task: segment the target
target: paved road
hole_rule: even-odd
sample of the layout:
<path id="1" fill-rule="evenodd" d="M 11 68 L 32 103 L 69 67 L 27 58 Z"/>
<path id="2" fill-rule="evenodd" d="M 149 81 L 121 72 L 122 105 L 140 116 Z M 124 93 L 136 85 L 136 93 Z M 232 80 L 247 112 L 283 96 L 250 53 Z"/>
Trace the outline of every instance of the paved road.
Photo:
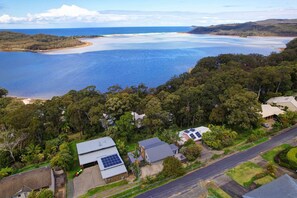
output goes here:
<path id="1" fill-rule="evenodd" d="M 212 177 L 224 171 L 233 167 L 242 162 L 247 161 L 255 157 L 260 153 L 267 150 L 279 145 L 282 143 L 287 141 L 297 136 L 297 127 L 289 130 L 283 133 L 273 137 L 269 140 L 259 145 L 247 150 L 230 156 L 198 170 L 191 173 L 179 179 L 174 181 L 152 190 L 146 192 L 136 197 L 139 198 L 165 198 L 181 192 L 185 190 L 190 186 L 195 185 L 200 180 L 204 180 Z"/>

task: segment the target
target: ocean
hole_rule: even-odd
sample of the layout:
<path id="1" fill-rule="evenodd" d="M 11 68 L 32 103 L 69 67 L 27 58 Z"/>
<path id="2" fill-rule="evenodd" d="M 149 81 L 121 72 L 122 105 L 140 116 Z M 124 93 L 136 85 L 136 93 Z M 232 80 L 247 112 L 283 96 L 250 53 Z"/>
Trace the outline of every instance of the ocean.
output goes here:
<path id="1" fill-rule="evenodd" d="M 199 35 L 184 34 L 192 28 L 190 27 L 131 27 L 127 28 L 86 28 L 64 29 L 43 29 L 11 30 L 29 34 L 41 33 L 65 36 L 86 35 L 105 35 L 104 37 L 92 39 L 83 39 L 94 44 L 83 48 L 59 50 L 48 53 L 14 52 L 0 52 L 0 86 L 8 89 L 10 95 L 22 97 L 49 98 L 53 96 L 64 94 L 73 89 L 78 90 L 90 85 L 95 85 L 99 91 L 105 92 L 111 85 L 119 85 L 123 87 L 135 85 L 143 83 L 150 87 L 155 87 L 167 81 L 175 75 L 179 75 L 195 65 L 199 59 L 208 56 L 215 56 L 224 53 L 240 53 L 244 54 L 255 53 L 266 55 L 276 52 L 292 39 L 291 38 L 271 37 L 252 37 L 246 38 L 225 36 Z"/>

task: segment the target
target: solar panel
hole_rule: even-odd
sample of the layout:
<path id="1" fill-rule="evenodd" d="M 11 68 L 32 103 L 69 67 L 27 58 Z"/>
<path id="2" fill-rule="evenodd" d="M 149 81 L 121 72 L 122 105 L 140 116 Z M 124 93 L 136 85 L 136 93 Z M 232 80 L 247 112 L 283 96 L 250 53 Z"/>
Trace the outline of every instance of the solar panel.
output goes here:
<path id="1" fill-rule="evenodd" d="M 190 131 L 194 132 L 196 130 L 193 128 L 191 128 Z"/>
<path id="2" fill-rule="evenodd" d="M 201 138 L 202 137 L 200 133 L 198 132 L 195 133 L 198 138 Z"/>
<path id="3" fill-rule="evenodd" d="M 111 155 L 106 157 L 101 158 L 101 160 L 103 164 L 104 168 L 106 168 L 119 164 L 123 163 L 122 162 L 120 158 L 117 154 L 113 154 L 115 155 Z"/>
<path id="4" fill-rule="evenodd" d="M 194 134 L 190 134 L 190 136 L 192 139 L 196 139 L 195 135 Z"/>

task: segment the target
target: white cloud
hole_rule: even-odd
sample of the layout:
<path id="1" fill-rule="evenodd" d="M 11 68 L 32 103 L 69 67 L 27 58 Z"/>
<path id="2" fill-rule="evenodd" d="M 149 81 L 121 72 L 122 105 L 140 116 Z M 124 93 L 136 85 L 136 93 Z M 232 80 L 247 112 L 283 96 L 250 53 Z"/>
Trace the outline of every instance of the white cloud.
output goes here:
<path id="1" fill-rule="evenodd" d="M 120 21 L 127 20 L 127 17 L 125 15 L 115 14 L 102 14 L 97 11 L 93 11 L 73 5 L 63 5 L 59 8 L 51 9 L 47 11 L 42 13 L 32 14 L 28 13 L 26 17 L 15 17 L 5 14 L 0 17 L 0 23 L 4 24 L 17 23 L 41 23 L 45 24 L 67 22 L 71 23 L 76 22 L 82 22 L 86 23 L 99 22 Z"/>
<path id="2" fill-rule="evenodd" d="M 237 12 L 226 12 L 222 13 L 218 12 L 209 13 L 197 12 L 169 12 L 147 11 L 100 11 L 90 10 L 74 5 L 62 5 L 61 7 L 47 10 L 47 11 L 40 13 L 30 13 L 21 17 L 17 17 L 6 14 L 0 16 L 0 23 L 2 28 L 17 28 L 56 27 L 85 27 L 108 26 L 188 26 L 192 25 L 203 26 L 220 24 L 225 23 L 236 23 L 261 20 L 272 18 L 297 18 L 297 9 L 272 10 Z"/>

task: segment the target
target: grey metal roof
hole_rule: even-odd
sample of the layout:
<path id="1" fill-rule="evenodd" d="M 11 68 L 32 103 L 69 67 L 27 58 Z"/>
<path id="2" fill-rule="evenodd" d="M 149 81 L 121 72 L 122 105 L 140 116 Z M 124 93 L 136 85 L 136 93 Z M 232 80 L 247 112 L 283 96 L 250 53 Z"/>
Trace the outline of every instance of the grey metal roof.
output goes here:
<path id="1" fill-rule="evenodd" d="M 296 198 L 297 196 L 297 181 L 288 175 L 286 174 L 277 179 L 252 191 L 243 195 L 243 198 Z"/>
<path id="2" fill-rule="evenodd" d="M 131 163 L 133 163 L 137 160 L 139 161 L 139 162 L 143 160 L 142 156 L 140 154 L 139 157 L 136 159 L 134 156 L 135 155 L 131 152 L 129 152 L 128 155 L 128 157 Z"/>
<path id="3" fill-rule="evenodd" d="M 76 145 L 77 149 L 79 155 L 96 151 L 100 150 L 114 146 L 115 146 L 115 142 L 109 137 L 105 137 L 97 139 L 96 139 L 79 143 Z"/>
<path id="4" fill-rule="evenodd" d="M 174 151 L 178 150 L 178 148 L 175 144 L 171 144 L 169 145 L 172 151 Z"/>
<path id="5" fill-rule="evenodd" d="M 152 138 L 138 142 L 140 143 L 138 144 L 146 149 L 153 147 L 155 145 L 162 144 L 164 143 L 160 143 L 161 141 L 159 138 L 155 137 L 153 138 Z"/>
<path id="6" fill-rule="evenodd" d="M 166 157 L 173 156 L 174 154 L 169 145 L 170 144 L 165 143 L 148 149 L 146 149 L 146 153 L 149 159 L 150 163 L 156 162 L 162 160 L 166 158 Z"/>

